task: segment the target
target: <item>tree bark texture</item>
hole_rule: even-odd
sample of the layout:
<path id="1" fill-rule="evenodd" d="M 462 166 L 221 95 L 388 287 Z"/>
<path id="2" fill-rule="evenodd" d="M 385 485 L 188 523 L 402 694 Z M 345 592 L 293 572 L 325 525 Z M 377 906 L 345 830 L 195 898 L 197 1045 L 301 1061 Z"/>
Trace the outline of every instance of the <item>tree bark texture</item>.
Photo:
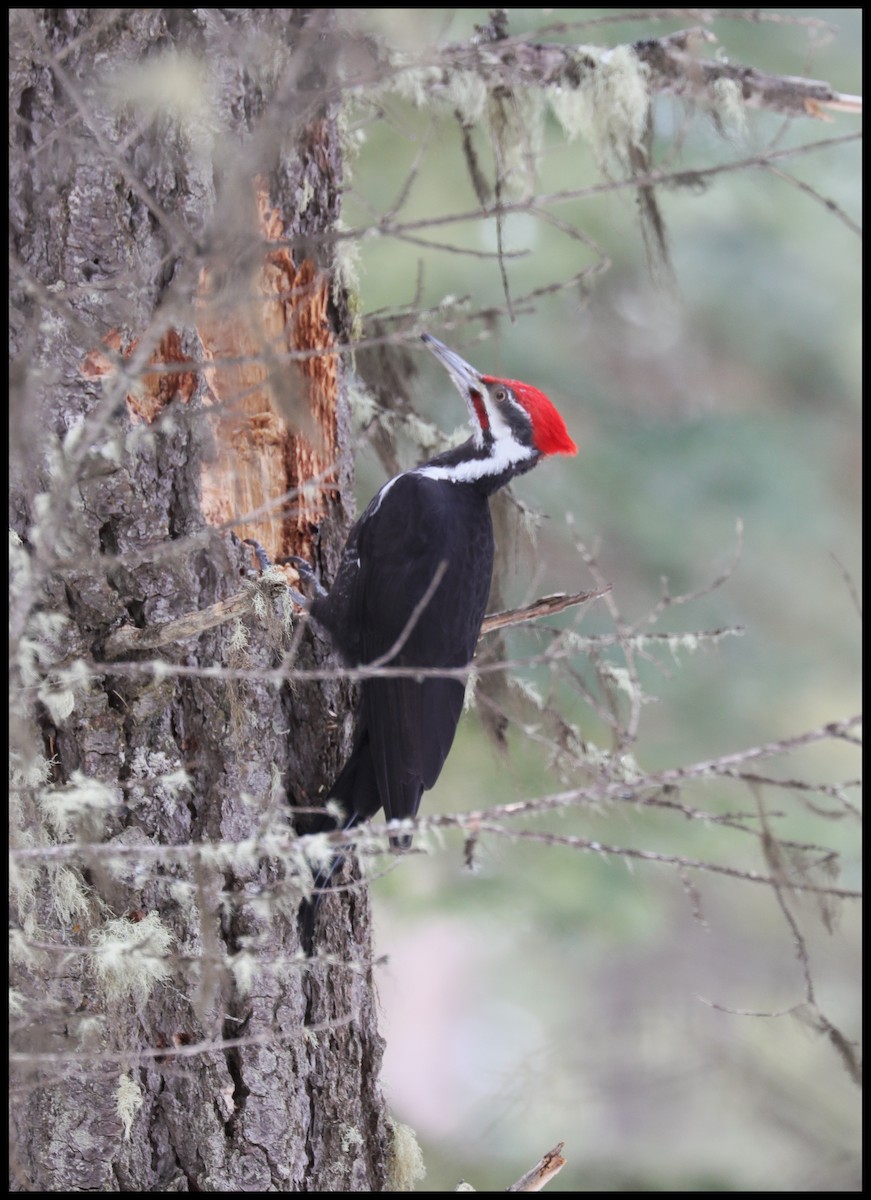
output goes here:
<path id="1" fill-rule="evenodd" d="M 12 600 L 14 846 L 33 849 L 75 839 L 83 846 L 76 869 L 32 858 L 20 865 L 17 883 L 11 1188 L 18 1191 L 202 1191 L 381 1190 L 393 1142 L 378 1082 L 382 1044 L 376 1027 L 366 892 L 328 897 L 325 945 L 337 965 L 298 957 L 299 863 L 279 851 L 265 856 L 249 839 L 288 831 L 290 806 L 316 803 L 346 752 L 350 689 L 340 681 L 282 688 L 121 670 L 100 660 L 101 641 L 124 622 L 147 627 L 231 596 L 252 559 L 240 537 L 256 536 L 271 554 L 305 553 L 331 578 L 350 518 L 349 433 L 337 343 L 348 340 L 349 319 L 328 236 L 338 217 L 342 175 L 337 93 L 331 73 L 334 10 L 14 10 L 11 19 L 13 346 L 11 520 L 15 582 Z M 177 645 L 165 659 L 187 665 L 275 666 L 282 649 L 262 623 L 249 620 L 231 646 L 226 625 Z M 325 665 L 329 648 L 306 632 L 299 665 Z M 289 491 L 292 499 L 228 529 L 226 525 Z M 106 843 L 127 848 L 116 860 L 87 847 Z"/>

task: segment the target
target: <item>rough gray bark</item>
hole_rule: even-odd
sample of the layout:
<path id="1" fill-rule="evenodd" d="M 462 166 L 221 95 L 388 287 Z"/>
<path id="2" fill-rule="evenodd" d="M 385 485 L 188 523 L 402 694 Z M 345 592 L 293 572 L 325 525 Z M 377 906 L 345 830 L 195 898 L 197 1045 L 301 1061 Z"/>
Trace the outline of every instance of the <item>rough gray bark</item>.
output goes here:
<path id="1" fill-rule="evenodd" d="M 381 1190 L 385 1185 L 393 1145 L 378 1081 L 381 1054 L 369 962 L 369 911 L 365 892 L 329 898 L 325 946 L 345 968 L 300 963 L 295 863 L 277 854 L 152 854 L 151 844 L 232 843 L 287 827 L 289 804 L 315 801 L 346 750 L 344 725 L 324 720 L 325 707 L 345 713 L 349 697 L 342 683 L 285 688 L 136 673 L 100 663 L 101 640 L 122 622 L 143 626 L 176 617 L 232 594 L 250 557 L 234 536 L 203 519 L 203 488 L 221 491 L 221 408 L 231 381 L 218 370 L 165 370 L 174 360 L 217 361 L 232 312 L 202 317 L 202 297 L 243 293 L 258 276 L 277 225 L 291 244 L 273 269 L 320 299 L 313 340 L 287 295 L 289 344 L 310 347 L 348 339 L 348 312 L 334 278 L 327 234 L 338 216 L 343 163 L 330 77 L 332 10 L 14 10 L 11 20 L 11 204 L 13 255 L 12 529 L 19 540 L 13 605 L 15 837 L 20 848 L 74 841 L 144 847 L 142 858 L 83 853 L 69 865 L 25 861 L 18 882 L 19 959 L 13 980 L 21 1004 L 13 1027 L 12 1190 Z M 317 553 L 329 576 L 347 528 L 347 465 L 313 516 L 301 508 L 276 527 L 272 549 Z M 150 925 L 154 913 L 171 944 L 130 951 L 114 972 L 101 971 L 93 936 Z M 226 626 L 174 647 L 167 661 L 200 667 L 231 662 Z M 348 450 L 339 376 L 304 381 L 333 412 L 331 456 Z M 278 363 L 267 381 L 290 428 L 299 402 L 287 364 Z M 263 627 L 249 620 L 245 666 L 274 666 L 278 652 Z M 104 797 L 52 816 L 51 803 L 101 783 Z M 155 105 L 137 94 L 143 65 L 160 61 L 173 71 L 146 77 Z M 300 664 L 325 663 L 327 647 L 306 635 Z M 307 454 L 281 442 L 289 487 Z M 240 475 L 246 430 L 233 429 Z M 189 776 L 186 789 L 170 782 L 180 768 Z"/>

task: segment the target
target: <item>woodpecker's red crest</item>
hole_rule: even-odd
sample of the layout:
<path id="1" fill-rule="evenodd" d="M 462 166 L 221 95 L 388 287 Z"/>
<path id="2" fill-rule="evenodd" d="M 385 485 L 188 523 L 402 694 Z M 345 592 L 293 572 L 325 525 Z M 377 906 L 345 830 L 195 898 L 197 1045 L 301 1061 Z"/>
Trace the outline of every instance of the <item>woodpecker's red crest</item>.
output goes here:
<path id="1" fill-rule="evenodd" d="M 531 420 L 535 445 L 543 455 L 559 453 L 573 455 L 577 453 L 577 446 L 568 433 L 564 420 L 549 398 L 534 386 L 513 380 L 503 380 L 489 376 L 482 376 L 483 381 L 493 389 L 494 400 L 500 402 L 500 387 L 507 389 L 526 410 Z"/>
<path id="2" fill-rule="evenodd" d="M 476 444 L 493 443 L 493 457 L 498 460 L 508 456 L 514 462 L 519 461 L 518 450 L 523 447 L 525 456 L 577 453 L 577 446 L 569 435 L 562 417 L 548 397 L 534 386 L 521 382 L 482 374 L 442 343 L 430 335 L 424 334 L 422 338 L 447 371 L 466 403 L 473 423 L 473 436 Z"/>

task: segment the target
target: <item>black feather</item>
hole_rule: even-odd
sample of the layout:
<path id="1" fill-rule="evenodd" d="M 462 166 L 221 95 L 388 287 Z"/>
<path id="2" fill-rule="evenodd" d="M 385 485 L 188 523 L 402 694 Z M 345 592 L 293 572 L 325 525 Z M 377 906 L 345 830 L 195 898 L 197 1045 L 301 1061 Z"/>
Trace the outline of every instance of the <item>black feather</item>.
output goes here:
<path id="1" fill-rule="evenodd" d="M 493 532 L 486 489 L 471 483 L 457 483 L 409 472 L 393 479 L 379 492 L 349 534 L 339 572 L 329 595 L 313 600 L 310 615 L 326 629 L 347 665 L 366 665 L 387 655 L 404 635 L 405 639 L 386 665 L 426 669 L 465 668 L 473 658 L 487 602 L 493 566 Z M 352 752 L 328 794 L 341 805 L 348 827 L 383 810 L 388 821 L 416 816 L 423 792 L 435 785 L 452 745 L 462 710 L 465 689 L 463 679 L 447 677 L 391 677 L 387 675 L 362 681 Z M 442 561 L 447 567 L 433 594 L 409 630 L 409 621 L 432 584 Z M 320 892 L 316 892 L 304 918 L 304 932 L 310 947 Z M 326 888 L 342 860 L 338 858 L 318 875 L 317 888 Z M 412 843 L 409 835 L 398 835 L 392 843 L 405 849 Z"/>
<path id="2" fill-rule="evenodd" d="M 338 577 L 328 597 L 314 600 L 311 615 L 327 629 L 348 665 L 365 665 L 388 654 L 402 636 L 416 608 L 431 586 L 441 562 L 448 564 L 444 576 L 388 666 L 432 668 L 464 668 L 471 662 L 484 616 L 492 572 L 493 538 L 488 499 L 472 484 L 445 482 L 411 472 L 395 478 L 377 495 L 350 534 Z M 415 816 L 423 791 L 435 785 L 453 741 L 463 704 L 464 685 L 461 679 L 440 677 L 416 679 L 384 676 L 363 681 L 352 755 L 330 791 L 350 817 L 369 818 L 382 808 L 388 820 Z"/>

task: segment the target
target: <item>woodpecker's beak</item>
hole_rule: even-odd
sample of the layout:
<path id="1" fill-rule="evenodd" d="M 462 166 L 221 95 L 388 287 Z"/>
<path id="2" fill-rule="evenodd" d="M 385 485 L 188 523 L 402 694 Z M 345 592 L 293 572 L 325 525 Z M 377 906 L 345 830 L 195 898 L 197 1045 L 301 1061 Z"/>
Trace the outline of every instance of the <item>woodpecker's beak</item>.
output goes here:
<path id="1" fill-rule="evenodd" d="M 455 385 L 463 397 L 473 418 L 478 419 L 472 403 L 472 393 L 481 394 L 485 389 L 481 374 L 457 354 L 431 335 L 425 333 L 421 335 L 423 341 L 446 369 Z"/>

